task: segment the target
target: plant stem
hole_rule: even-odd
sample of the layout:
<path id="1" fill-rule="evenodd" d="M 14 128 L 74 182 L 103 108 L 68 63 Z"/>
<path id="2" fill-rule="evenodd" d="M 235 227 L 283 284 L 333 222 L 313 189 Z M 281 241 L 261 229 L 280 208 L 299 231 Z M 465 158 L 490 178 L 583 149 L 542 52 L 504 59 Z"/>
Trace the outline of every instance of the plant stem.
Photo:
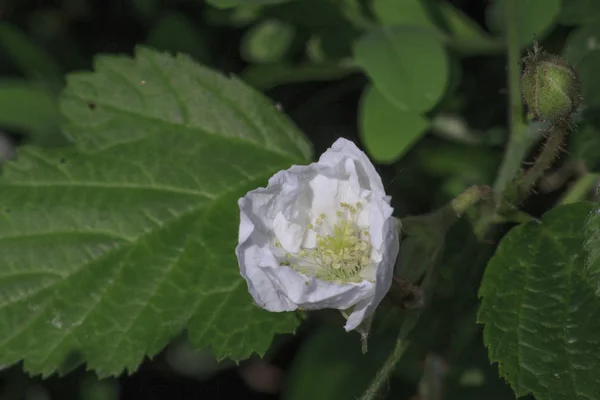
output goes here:
<path id="1" fill-rule="evenodd" d="M 253 65 L 249 66 L 241 73 L 240 77 L 247 83 L 259 90 L 265 91 L 284 84 L 312 81 L 324 81 L 341 79 L 359 71 L 356 67 L 347 64 L 342 62 L 326 62 L 319 64 L 287 65 L 283 63 L 275 64 Z"/>
<path id="2" fill-rule="evenodd" d="M 536 183 L 551 166 L 554 161 L 558 156 L 563 147 L 564 141 L 569 129 L 568 124 L 562 123 L 552 127 L 548 134 L 542 151 L 531 168 L 523 173 L 518 181 L 519 191 L 522 195 L 526 195 L 531 192 Z"/>
<path id="3" fill-rule="evenodd" d="M 486 186 L 472 186 L 453 199 L 451 203 L 451 207 L 455 213 L 457 217 L 461 217 L 467 210 L 487 197 L 489 197 L 492 193 L 490 188 Z"/>
<path id="4" fill-rule="evenodd" d="M 402 331 L 391 354 L 388 357 L 383 365 L 377 373 L 375 377 L 359 400 L 375 400 L 384 384 L 386 383 L 396 365 L 400 360 L 410 343 L 402 338 L 404 332 Z"/>
<path id="5" fill-rule="evenodd" d="M 559 202 L 560 206 L 561 205 L 569 204 L 584 200 L 589 194 L 594 187 L 597 186 L 600 181 L 600 174 L 596 173 L 585 173 L 576 181 L 562 197 Z"/>
<path id="6" fill-rule="evenodd" d="M 499 174 L 494 185 L 494 191 L 499 194 L 502 193 L 507 184 L 512 180 L 519 171 L 521 163 L 527 152 L 531 144 L 531 139 L 526 136 L 526 125 L 523 116 L 523 106 L 520 89 L 520 81 L 521 69 L 520 65 L 521 57 L 518 27 L 517 8 L 517 2 L 520 0 L 505 0 L 506 11 L 507 53 L 508 62 L 509 130 L 509 137 L 508 144 L 500 170 Z"/>

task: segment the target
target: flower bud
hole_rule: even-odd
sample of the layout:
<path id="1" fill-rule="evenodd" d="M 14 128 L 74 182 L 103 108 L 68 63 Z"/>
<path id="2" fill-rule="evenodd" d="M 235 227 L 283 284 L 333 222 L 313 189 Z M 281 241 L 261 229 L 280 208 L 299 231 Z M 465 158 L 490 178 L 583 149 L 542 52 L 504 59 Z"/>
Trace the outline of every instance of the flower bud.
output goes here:
<path id="1" fill-rule="evenodd" d="M 524 72 L 521 77 L 521 90 L 523 99 L 529 110 L 536 118 L 553 124 L 566 121 L 580 104 L 580 83 L 575 69 L 560 57 L 542 52 L 536 47 L 532 53 L 525 58 Z"/>

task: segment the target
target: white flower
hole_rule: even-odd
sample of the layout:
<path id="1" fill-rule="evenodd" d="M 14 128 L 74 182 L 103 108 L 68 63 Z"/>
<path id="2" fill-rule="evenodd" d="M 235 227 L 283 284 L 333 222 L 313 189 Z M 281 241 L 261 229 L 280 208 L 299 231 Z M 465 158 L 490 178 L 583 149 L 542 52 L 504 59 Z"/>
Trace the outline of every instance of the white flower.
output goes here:
<path id="1" fill-rule="evenodd" d="M 309 310 L 329 308 L 350 312 L 345 327 L 347 331 L 357 328 L 362 321 L 369 317 L 389 290 L 399 246 L 398 234 L 391 207 L 380 177 L 366 155 L 347 139 L 339 139 L 320 158 L 318 162 L 305 166 L 292 166 L 289 170 L 277 172 L 269 181 L 267 188 L 259 188 L 248 193 L 238 201 L 241 212 L 239 243 L 236 250 L 242 276 L 246 279 L 250 293 L 258 306 L 273 312 L 291 311 L 299 308 Z"/>

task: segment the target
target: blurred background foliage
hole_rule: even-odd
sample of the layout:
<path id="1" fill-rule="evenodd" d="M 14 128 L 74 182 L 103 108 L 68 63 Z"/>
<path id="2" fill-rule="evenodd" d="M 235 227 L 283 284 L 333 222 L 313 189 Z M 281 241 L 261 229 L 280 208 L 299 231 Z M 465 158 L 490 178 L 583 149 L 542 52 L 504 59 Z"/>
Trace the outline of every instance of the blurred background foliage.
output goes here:
<path id="1" fill-rule="evenodd" d="M 0 162 L 10 159 L 19 145 L 62 146 L 70 141 L 61 134 L 57 101 L 67 72 L 92 68 L 97 53 L 131 53 L 140 44 L 166 51 L 187 53 L 200 62 L 227 73 L 239 75 L 250 85 L 264 92 L 299 125 L 312 141 L 318 155 L 340 136 L 356 140 L 377 163 L 398 216 L 430 212 L 473 184 L 493 184 L 506 142 L 506 65 L 502 35 L 502 1 L 459 0 L 0 0 Z M 325 312 L 311 315 L 296 336 L 277 337 L 265 359 L 250 359 L 237 366 L 225 360 L 218 363 L 208 351 L 194 351 L 182 336 L 155 359 L 146 361 L 134 375 L 100 381 L 82 368 L 66 376 L 42 380 L 24 375 L 19 366 L 0 367 L 0 400 L 87 399 L 354 399 L 360 395 L 391 349 L 403 316 L 391 308 L 379 314 L 369 341 L 369 353 L 361 355 L 356 336 L 344 334 L 333 314 Z M 495 246 L 481 249 L 467 224 L 457 224 L 449 234 L 440 266 L 440 280 L 432 301 L 415 332 L 412 344 L 391 378 L 383 397 L 397 399 L 510 399 L 515 397 L 487 358 L 475 320 L 477 305 L 476 290 L 485 264 Z M 597 182 L 600 121 L 595 115 L 600 102 L 600 80 L 595 79 L 600 63 L 600 2 L 593 0 L 522 1 L 521 13 L 523 50 L 537 37 L 548 51 L 562 54 L 580 70 L 586 102 L 578 118 L 579 134 L 573 135 L 566 152 L 525 208 L 538 217 L 573 190 L 573 182 L 589 193 Z M 429 67 L 416 70 L 414 60 Z"/>

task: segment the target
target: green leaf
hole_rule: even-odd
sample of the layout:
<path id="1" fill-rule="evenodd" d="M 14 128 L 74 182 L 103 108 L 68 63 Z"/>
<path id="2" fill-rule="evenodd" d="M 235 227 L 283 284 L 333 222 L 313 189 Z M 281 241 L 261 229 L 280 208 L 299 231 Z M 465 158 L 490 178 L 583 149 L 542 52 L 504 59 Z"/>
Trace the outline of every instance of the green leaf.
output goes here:
<path id="1" fill-rule="evenodd" d="M 371 0 L 371 8 L 378 21 L 383 25 L 409 25 L 433 28 L 435 27 L 427 10 L 426 2 L 422 0 L 406 0 L 402 1 L 392 0 Z"/>
<path id="2" fill-rule="evenodd" d="M 240 6 L 245 6 L 250 4 L 258 6 L 266 5 L 270 5 L 282 3 L 293 0 L 207 0 L 207 3 L 215 7 L 220 8 L 230 8 Z M 299 1 L 295 0 L 293 1 Z"/>
<path id="3" fill-rule="evenodd" d="M 26 80 L 16 79 L 5 79 L 0 81 L 0 127 L 20 131 L 24 133 L 31 134 L 35 140 L 41 139 L 42 141 L 58 134 L 59 130 L 60 117 L 58 109 L 57 101 L 53 95 L 39 85 Z"/>
<path id="4" fill-rule="evenodd" d="M 391 103 L 373 87 L 368 87 L 363 94 L 360 110 L 360 129 L 361 138 L 370 156 L 377 162 L 388 163 L 394 162 L 406 152 L 423 136 L 431 123 L 417 112 L 400 110 Z"/>
<path id="5" fill-rule="evenodd" d="M 62 70 L 54 58 L 33 42 L 21 31 L 7 22 L 0 22 L 0 46 L 20 70 L 28 77 L 48 82 L 52 89 L 59 89 L 62 85 Z"/>
<path id="6" fill-rule="evenodd" d="M 561 11 L 559 16 L 559 20 L 562 24 L 569 25 L 581 25 L 600 21 L 600 2 L 593 0 L 561 0 Z"/>
<path id="7" fill-rule="evenodd" d="M 379 91 L 389 100 L 400 109 L 421 112 L 429 110 L 435 106 L 447 89 L 449 78 L 449 61 L 440 36 L 433 32 L 399 26 L 379 28 L 361 37 L 355 45 L 354 50 L 355 62 L 365 71 Z"/>
<path id="8" fill-rule="evenodd" d="M 298 323 L 293 313 L 268 313 L 253 305 L 234 253 L 240 216 L 236 201 L 247 191 L 263 185 L 274 172 L 311 158 L 311 147 L 294 125 L 265 98 L 235 78 L 229 78 L 197 64 L 186 55 L 170 56 L 140 47 L 134 59 L 123 56 L 104 56 L 96 58 L 94 73 L 71 73 L 60 106 L 67 120 L 63 130 L 76 141 L 76 148 L 49 149 L 23 148 L 16 162 L 7 164 L 0 182 L 0 305 L 0 364 L 12 364 L 23 358 L 26 371 L 46 375 L 54 371 L 65 372 L 84 361 L 102 377 L 135 370 L 145 355 L 153 356 L 185 327 L 195 348 L 210 347 L 217 358 L 246 359 L 252 352 L 265 353 L 274 332 L 292 332 Z"/>
<path id="9" fill-rule="evenodd" d="M 600 49 L 600 27 L 596 24 L 589 24 L 581 27 L 571 32 L 566 41 L 562 54 L 565 58 L 565 59 L 574 64 L 578 64 L 584 57 L 591 53 L 598 52 Z"/>
<path id="10" fill-rule="evenodd" d="M 489 350 L 490 361 L 499 362 L 499 370 L 519 397 L 531 393 L 539 400 L 597 399 L 600 392 L 600 342 L 598 334 L 600 330 L 600 298 L 595 295 L 597 284 L 589 276 L 584 265 L 586 255 L 582 248 L 585 239 L 584 225 L 594 207 L 592 203 L 579 203 L 556 208 L 546 214 L 540 222 L 530 222 L 512 229 L 502 240 L 494 256 L 488 264 L 479 292 L 482 301 L 478 317 L 479 322 L 485 324 L 484 341 Z"/>
<path id="11" fill-rule="evenodd" d="M 241 55 L 247 61 L 253 63 L 273 63 L 279 61 L 284 58 L 295 36 L 295 30 L 293 26 L 285 22 L 274 19 L 269 19 L 264 21 L 245 32 L 241 42 Z"/>
<path id="12" fill-rule="evenodd" d="M 560 0 L 520 0 L 515 1 L 516 7 L 516 19 L 518 23 L 518 35 L 521 46 L 525 47 L 532 43 L 535 39 L 540 40 L 548 33 L 555 23 L 560 11 Z M 486 15 L 488 24 L 491 30 L 500 33 L 505 34 L 505 14 L 506 0 L 496 0 L 491 3 Z"/>
<path id="13" fill-rule="evenodd" d="M 586 271 L 591 280 L 595 285 L 596 295 L 600 295 L 600 211 L 599 204 L 596 204 L 585 223 L 585 229 L 586 239 L 584 243 L 584 248 L 588 254 L 585 265 Z"/>

